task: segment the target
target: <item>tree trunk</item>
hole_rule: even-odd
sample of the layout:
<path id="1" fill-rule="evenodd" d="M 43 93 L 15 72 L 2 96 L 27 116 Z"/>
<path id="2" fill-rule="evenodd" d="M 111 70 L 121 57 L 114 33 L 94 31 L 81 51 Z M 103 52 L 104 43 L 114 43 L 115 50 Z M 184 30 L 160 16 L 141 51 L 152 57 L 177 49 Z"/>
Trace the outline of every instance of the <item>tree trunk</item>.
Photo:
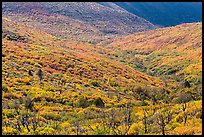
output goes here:
<path id="1" fill-rule="evenodd" d="M 184 127 L 186 125 L 187 121 L 187 114 L 185 114 L 184 119 Z"/>
<path id="2" fill-rule="evenodd" d="M 147 125 L 145 123 L 145 133 L 147 133 Z"/>
<path id="3" fill-rule="evenodd" d="M 162 135 L 165 135 L 165 128 L 166 127 L 162 126 Z"/>

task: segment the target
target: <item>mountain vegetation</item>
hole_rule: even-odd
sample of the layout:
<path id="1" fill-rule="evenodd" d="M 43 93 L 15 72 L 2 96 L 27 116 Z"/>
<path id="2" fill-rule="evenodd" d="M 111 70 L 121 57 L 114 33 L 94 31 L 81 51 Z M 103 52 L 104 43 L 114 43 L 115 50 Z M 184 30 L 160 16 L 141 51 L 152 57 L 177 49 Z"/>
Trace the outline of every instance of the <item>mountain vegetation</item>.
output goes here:
<path id="1" fill-rule="evenodd" d="M 202 23 L 187 23 L 172 27 L 158 28 L 151 23 L 127 11 L 114 3 L 78 3 L 68 2 L 64 3 L 40 2 L 31 3 L 11 2 L 4 2 L 2 6 L 2 114 L 2 134 L 5 135 L 202 135 Z"/>
<path id="2" fill-rule="evenodd" d="M 200 99 L 200 94 L 202 90 L 202 23 L 190 23 L 186 24 L 179 25 L 175 27 L 171 27 L 158 29 L 146 32 L 138 33 L 119 38 L 112 40 L 106 41 L 99 44 L 104 46 L 111 50 L 113 50 L 117 53 L 111 54 L 106 53 L 109 58 L 117 60 L 149 75 L 159 77 L 166 81 L 165 83 L 175 89 L 178 85 L 186 87 L 188 89 L 182 89 L 178 88 L 178 90 L 191 92 L 195 95 L 194 98 Z M 190 83 L 185 86 L 181 83 Z"/>
<path id="3" fill-rule="evenodd" d="M 103 6 L 97 3 L 83 2 L 63 2 L 65 3 L 57 2 L 52 3 L 48 2 L 41 2 L 35 3 L 37 2 L 32 3 L 28 2 L 18 2 L 14 3 L 6 2 L 2 4 L 3 9 L 2 12 L 3 16 L 10 18 L 27 25 L 37 28 L 57 37 L 85 42 L 96 43 L 108 38 L 130 34 L 141 31 L 155 28 L 156 26 L 144 19 L 130 13 L 124 10 L 113 9 L 105 6 Z"/>

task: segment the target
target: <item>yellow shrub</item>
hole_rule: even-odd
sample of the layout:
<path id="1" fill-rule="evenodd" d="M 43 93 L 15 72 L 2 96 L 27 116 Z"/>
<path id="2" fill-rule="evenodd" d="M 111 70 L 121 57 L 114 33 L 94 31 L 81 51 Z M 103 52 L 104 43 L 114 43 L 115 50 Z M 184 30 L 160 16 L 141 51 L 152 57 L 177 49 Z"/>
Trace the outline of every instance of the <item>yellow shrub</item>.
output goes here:
<path id="1" fill-rule="evenodd" d="M 185 127 L 181 126 L 183 127 L 176 127 L 175 130 L 178 135 L 194 135 L 195 132 L 193 128 L 191 127 Z"/>
<path id="2" fill-rule="evenodd" d="M 66 122 L 59 124 L 63 127 L 69 127 L 71 125 L 67 122 Z"/>
<path id="3" fill-rule="evenodd" d="M 2 130 L 3 134 L 9 135 L 13 135 L 17 134 L 17 130 L 11 127 L 4 127 L 2 128 L 3 132 Z"/>
<path id="4" fill-rule="evenodd" d="M 43 131 L 39 131 L 41 132 L 38 134 L 43 135 L 54 135 L 55 134 L 55 130 L 53 128 L 49 127 L 45 127 Z"/>
<path id="5" fill-rule="evenodd" d="M 130 128 L 128 132 L 129 135 L 131 135 L 139 132 L 139 128 L 137 123 L 133 123 Z"/>

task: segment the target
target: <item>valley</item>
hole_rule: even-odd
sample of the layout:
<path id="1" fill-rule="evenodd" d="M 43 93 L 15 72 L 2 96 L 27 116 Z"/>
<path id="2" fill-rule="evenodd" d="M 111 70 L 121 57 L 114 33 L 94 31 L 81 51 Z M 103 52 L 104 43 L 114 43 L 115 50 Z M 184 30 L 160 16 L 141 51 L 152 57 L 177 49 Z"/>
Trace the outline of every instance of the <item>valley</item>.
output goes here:
<path id="1" fill-rule="evenodd" d="M 161 28 L 146 20 L 125 10 L 121 7 L 113 3 L 67 2 L 36 2 L 32 3 L 28 2 L 3 2 L 2 7 L 2 128 L 2 134 L 7 135 L 202 135 L 202 22 L 184 23 L 176 26 L 164 27 Z"/>

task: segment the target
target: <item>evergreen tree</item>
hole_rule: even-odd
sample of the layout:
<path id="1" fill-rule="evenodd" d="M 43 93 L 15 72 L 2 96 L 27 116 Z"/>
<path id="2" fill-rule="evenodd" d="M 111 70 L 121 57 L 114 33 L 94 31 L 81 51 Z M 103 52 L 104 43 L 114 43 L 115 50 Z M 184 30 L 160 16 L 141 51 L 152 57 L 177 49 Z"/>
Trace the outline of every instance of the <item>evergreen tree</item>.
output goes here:
<path id="1" fill-rule="evenodd" d="M 33 76 L 31 69 L 30 71 L 29 69 L 28 74 L 31 76 Z"/>
<path id="2" fill-rule="evenodd" d="M 43 78 L 43 73 L 41 69 L 39 69 L 37 75 L 39 76 L 40 80 L 40 82 Z"/>

